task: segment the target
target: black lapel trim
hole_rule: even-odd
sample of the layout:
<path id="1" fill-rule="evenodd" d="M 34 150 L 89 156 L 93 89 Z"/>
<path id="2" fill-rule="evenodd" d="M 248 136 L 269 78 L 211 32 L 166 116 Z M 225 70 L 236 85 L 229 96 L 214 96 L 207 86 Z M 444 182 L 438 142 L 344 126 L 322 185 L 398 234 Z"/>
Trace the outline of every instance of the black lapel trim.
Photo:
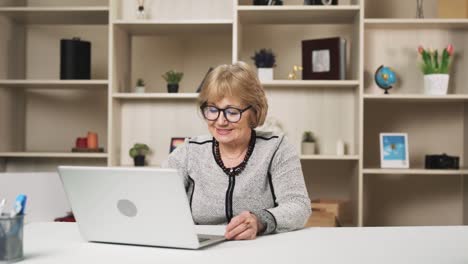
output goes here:
<path id="1" fill-rule="evenodd" d="M 195 182 L 189 175 L 188 178 L 191 184 L 192 188 L 190 196 L 189 204 L 191 209 L 192 209 L 192 202 L 195 189 Z"/>
<path id="2" fill-rule="evenodd" d="M 275 207 L 279 205 L 278 204 L 276 200 L 276 197 L 273 184 L 272 180 L 272 176 L 270 172 L 267 173 L 269 174 L 267 174 L 270 187 L 271 192 L 273 199 L 274 205 Z"/>
<path id="3" fill-rule="evenodd" d="M 271 212 L 266 209 L 263 211 L 265 211 L 271 215 L 274 221 L 275 228 L 274 229 L 272 232 L 275 232 L 277 228 L 277 221 L 275 217 Z"/>
<path id="4" fill-rule="evenodd" d="M 209 140 L 201 142 L 193 141 L 189 141 L 189 143 L 201 145 L 212 142 L 212 140 Z"/>
<path id="5" fill-rule="evenodd" d="M 280 138 L 277 136 L 273 136 L 268 138 L 260 136 L 255 137 L 259 139 L 268 140 L 266 141 L 276 138 Z"/>
<path id="6" fill-rule="evenodd" d="M 233 217 L 233 213 L 232 204 L 233 194 L 235 183 L 235 176 L 229 176 L 228 179 L 229 179 L 229 183 L 228 188 L 226 192 L 225 205 L 225 211 L 227 222 L 229 223 Z"/>

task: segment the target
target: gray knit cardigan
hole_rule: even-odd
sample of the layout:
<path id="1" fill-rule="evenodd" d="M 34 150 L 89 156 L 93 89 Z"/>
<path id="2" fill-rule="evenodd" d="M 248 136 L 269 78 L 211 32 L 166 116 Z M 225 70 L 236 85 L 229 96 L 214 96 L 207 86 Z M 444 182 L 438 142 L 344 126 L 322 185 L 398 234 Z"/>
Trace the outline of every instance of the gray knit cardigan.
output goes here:
<path id="1" fill-rule="evenodd" d="M 264 234 L 289 231 L 302 228 L 307 220 L 311 213 L 310 200 L 305 185 L 300 161 L 295 149 L 283 135 L 273 135 L 267 132 L 256 131 L 253 149 L 245 168 L 238 176 L 229 176 L 215 160 L 212 136 L 199 136 L 188 139 L 181 145 L 174 150 L 162 166 L 168 168 L 176 168 L 184 179 L 186 189 L 189 200 L 193 218 L 196 224 L 226 224 L 233 217 L 245 210 L 255 214 L 265 227 Z"/>

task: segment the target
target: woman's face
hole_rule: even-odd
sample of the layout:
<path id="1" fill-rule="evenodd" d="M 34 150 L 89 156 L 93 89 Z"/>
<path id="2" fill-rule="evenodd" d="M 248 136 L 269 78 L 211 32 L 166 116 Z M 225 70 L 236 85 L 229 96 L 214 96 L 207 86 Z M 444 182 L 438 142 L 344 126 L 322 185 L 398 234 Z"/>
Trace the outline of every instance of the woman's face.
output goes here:
<path id="1" fill-rule="evenodd" d="M 209 131 L 214 138 L 221 144 L 237 144 L 250 139 L 251 128 L 249 122 L 251 119 L 253 113 L 251 108 L 241 113 L 241 119 L 237 122 L 229 122 L 226 118 L 222 110 L 220 111 L 219 116 L 217 120 L 212 121 L 205 119 L 207 123 Z M 243 110 L 249 106 L 242 104 L 238 98 L 232 97 L 225 97 L 221 100 L 216 102 L 208 102 L 207 105 L 210 106 L 214 106 L 220 109 L 225 109 L 229 107 L 237 108 Z M 229 109 L 226 114 L 230 116 L 227 117 L 232 120 L 235 120 L 236 115 L 236 111 L 230 112 L 229 113 Z M 215 111 L 214 107 L 210 109 Z"/>

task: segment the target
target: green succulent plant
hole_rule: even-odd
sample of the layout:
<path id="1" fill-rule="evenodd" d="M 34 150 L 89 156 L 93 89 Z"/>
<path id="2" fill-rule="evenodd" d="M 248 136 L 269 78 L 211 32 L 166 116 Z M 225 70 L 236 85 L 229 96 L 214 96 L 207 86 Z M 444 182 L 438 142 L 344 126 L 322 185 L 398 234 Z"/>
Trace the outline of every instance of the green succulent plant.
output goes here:
<path id="1" fill-rule="evenodd" d="M 178 84 L 182 79 L 184 75 L 185 74 L 181 72 L 177 72 L 173 70 L 171 70 L 162 75 L 162 78 L 169 84 Z"/>
<path id="2" fill-rule="evenodd" d="M 145 86 L 145 83 L 143 79 L 142 78 L 138 78 L 137 81 L 136 85 L 142 87 L 140 86 Z"/>
<path id="3" fill-rule="evenodd" d="M 315 142 L 315 139 L 312 132 L 310 131 L 306 131 L 303 133 L 302 142 Z"/>
<path id="4" fill-rule="evenodd" d="M 133 147 L 129 150 L 129 155 L 133 158 L 140 155 L 145 156 L 147 155 L 150 150 L 148 146 L 148 145 L 141 143 L 135 143 Z"/>

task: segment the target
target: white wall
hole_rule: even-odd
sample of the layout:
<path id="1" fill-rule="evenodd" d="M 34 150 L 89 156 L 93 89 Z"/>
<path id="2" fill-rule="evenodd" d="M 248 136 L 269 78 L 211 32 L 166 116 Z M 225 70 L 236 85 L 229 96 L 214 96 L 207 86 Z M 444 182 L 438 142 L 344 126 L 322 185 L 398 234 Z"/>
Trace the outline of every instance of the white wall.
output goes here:
<path id="1" fill-rule="evenodd" d="M 26 210 L 26 216 L 25 220 L 27 223 L 34 222 L 53 221 L 54 218 L 64 216 L 70 209 L 67 198 L 62 186 L 58 173 L 0 173 L 0 197 L 8 199 L 7 206 L 8 211 L 11 209 L 16 196 L 21 193 L 26 194 L 28 198 Z"/>

